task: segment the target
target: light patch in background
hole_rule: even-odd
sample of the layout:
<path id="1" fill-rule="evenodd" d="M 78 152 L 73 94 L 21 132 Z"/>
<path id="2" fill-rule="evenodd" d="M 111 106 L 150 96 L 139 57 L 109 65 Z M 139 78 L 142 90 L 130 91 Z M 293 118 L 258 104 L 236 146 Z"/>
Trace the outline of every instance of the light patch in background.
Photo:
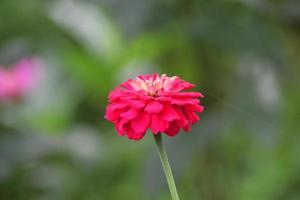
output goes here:
<path id="1" fill-rule="evenodd" d="M 127 39 L 131 39 L 133 38 L 140 33 L 146 30 L 145 22 L 150 22 L 153 17 L 153 12 L 157 11 L 158 7 L 159 1 L 155 0 L 148 1 L 134 0 L 127 1 L 121 0 L 102 0 L 100 1 L 104 3 L 109 7 L 121 28 L 122 28 L 122 31 Z M 168 4 L 168 1 L 165 1 L 165 4 Z"/>
<path id="2" fill-rule="evenodd" d="M 256 89 L 257 96 L 262 104 L 269 110 L 271 110 L 276 107 L 278 106 L 280 97 L 279 91 L 278 80 L 275 73 L 274 72 L 273 68 L 267 63 L 257 63 L 257 64 L 253 66 L 253 71 Z"/>
<path id="3" fill-rule="evenodd" d="M 101 142 L 99 135 L 99 134 L 96 130 L 91 127 L 85 126 L 76 126 L 71 130 L 71 134 L 66 135 L 66 146 L 70 153 L 74 155 L 74 160 L 75 158 L 78 163 L 84 164 L 88 164 L 98 160 L 101 155 L 99 152 L 102 150 L 100 148 L 102 147 Z"/>
<path id="4" fill-rule="evenodd" d="M 240 64 L 241 68 L 240 69 L 241 75 L 244 77 L 249 77 L 253 80 L 250 81 L 253 83 L 255 95 L 259 102 L 262 107 L 267 111 L 273 111 L 277 110 L 281 98 L 280 95 L 280 90 L 277 76 L 276 75 L 276 66 L 270 62 L 266 60 L 250 57 L 245 57 L 241 59 Z"/>
<path id="5" fill-rule="evenodd" d="M 60 1 L 54 1 L 52 7 L 50 10 L 50 18 L 54 20 L 60 26 L 65 29 L 77 39 L 86 49 L 92 53 L 108 56 L 117 52 L 120 47 L 120 41 L 117 32 L 114 28 L 113 24 L 107 16 L 101 10 L 97 5 L 91 2 L 79 1 L 62 0 Z"/>

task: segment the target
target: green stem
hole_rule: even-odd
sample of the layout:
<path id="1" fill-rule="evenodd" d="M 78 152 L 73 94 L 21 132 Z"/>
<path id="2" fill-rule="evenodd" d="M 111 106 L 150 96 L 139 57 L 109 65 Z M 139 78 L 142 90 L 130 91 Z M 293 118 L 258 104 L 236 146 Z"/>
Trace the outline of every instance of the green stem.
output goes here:
<path id="1" fill-rule="evenodd" d="M 159 154 L 160 158 L 165 174 L 168 184 L 172 199 L 173 200 L 179 200 L 179 199 L 175 183 L 172 173 L 172 172 L 168 159 L 164 146 L 162 141 L 162 137 L 160 133 L 156 134 L 158 135 L 154 135 L 154 137 Z"/>

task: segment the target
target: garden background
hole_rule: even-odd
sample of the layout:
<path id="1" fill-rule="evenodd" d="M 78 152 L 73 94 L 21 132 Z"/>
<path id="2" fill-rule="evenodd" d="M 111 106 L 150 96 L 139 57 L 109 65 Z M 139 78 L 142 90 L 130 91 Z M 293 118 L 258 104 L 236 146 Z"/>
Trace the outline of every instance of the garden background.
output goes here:
<path id="1" fill-rule="evenodd" d="M 108 93 L 121 82 L 140 74 L 159 72 L 178 76 L 197 85 L 196 90 L 201 91 L 206 97 L 203 101 L 206 110 L 201 116 L 201 122 L 197 123 L 189 134 L 181 133 L 174 138 L 164 137 L 181 199 L 192 200 L 300 200 L 300 35 L 300 2 L 295 0 L 96 0 L 0 0 L 0 66 L 8 66 L 25 56 L 37 56 L 42 62 L 42 77 L 31 91 L 18 103 L 0 104 L 0 200 L 117 200 L 121 199 L 140 200 L 170 200 L 168 189 L 151 134 L 138 142 L 129 140 L 125 137 L 118 137 L 112 125 L 104 120 L 105 109 Z"/>

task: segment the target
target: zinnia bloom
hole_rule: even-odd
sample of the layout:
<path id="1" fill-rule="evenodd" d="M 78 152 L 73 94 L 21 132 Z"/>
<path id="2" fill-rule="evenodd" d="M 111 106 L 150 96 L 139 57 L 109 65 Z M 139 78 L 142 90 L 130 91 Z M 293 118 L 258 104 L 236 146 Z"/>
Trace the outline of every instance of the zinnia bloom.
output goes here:
<path id="1" fill-rule="evenodd" d="M 10 68 L 4 68 L 0 66 L 0 101 L 12 101 L 16 100 L 20 98 L 31 89 L 37 78 L 37 72 L 39 64 L 38 63 L 37 59 L 31 58 L 26 58 L 22 59 Z"/>
<path id="2" fill-rule="evenodd" d="M 190 131 L 190 126 L 199 120 L 199 116 L 195 113 L 203 111 L 203 106 L 199 105 L 201 100 L 197 99 L 205 97 L 199 92 L 183 92 L 183 90 L 192 89 L 194 85 L 176 76 L 170 77 L 164 74 L 160 76 L 157 73 L 152 75 L 143 75 L 139 76 L 135 79 L 130 79 L 123 83 L 114 90 L 109 93 L 109 104 L 106 109 L 106 113 L 105 118 L 114 123 L 114 124 L 119 136 L 127 135 L 128 139 L 138 140 L 142 139 L 149 128 L 154 133 L 152 134 L 164 133 L 170 136 L 174 136 L 182 129 L 187 132 Z"/>

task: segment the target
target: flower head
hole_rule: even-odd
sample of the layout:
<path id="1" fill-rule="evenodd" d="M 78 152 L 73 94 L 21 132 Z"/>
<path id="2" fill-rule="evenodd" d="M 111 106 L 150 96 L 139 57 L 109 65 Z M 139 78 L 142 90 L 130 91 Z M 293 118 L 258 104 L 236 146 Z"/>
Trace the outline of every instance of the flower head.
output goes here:
<path id="1" fill-rule="evenodd" d="M 39 65 L 37 59 L 31 58 L 26 58 L 22 59 L 10 68 L 1 68 L 1 65 L 0 68 L 0 101 L 11 101 L 16 100 L 23 96 L 27 91 L 29 91 L 35 82 L 37 78 L 37 68 Z"/>
<path id="2" fill-rule="evenodd" d="M 135 79 L 130 79 L 123 83 L 109 94 L 109 104 L 106 109 L 106 113 L 105 118 L 114 123 L 119 136 L 127 135 L 128 139 L 138 140 L 142 139 L 149 128 L 154 133 L 152 134 L 164 133 L 170 136 L 174 136 L 182 129 L 187 132 L 190 130 L 190 126 L 199 120 L 199 116 L 195 113 L 203 111 L 203 106 L 199 105 L 201 100 L 197 99 L 205 97 L 199 92 L 183 92 L 183 90 L 192 89 L 194 85 L 183 80 L 176 76 L 170 77 L 164 74 L 160 76 L 156 73 L 151 75 L 143 75 L 139 76 Z"/>

